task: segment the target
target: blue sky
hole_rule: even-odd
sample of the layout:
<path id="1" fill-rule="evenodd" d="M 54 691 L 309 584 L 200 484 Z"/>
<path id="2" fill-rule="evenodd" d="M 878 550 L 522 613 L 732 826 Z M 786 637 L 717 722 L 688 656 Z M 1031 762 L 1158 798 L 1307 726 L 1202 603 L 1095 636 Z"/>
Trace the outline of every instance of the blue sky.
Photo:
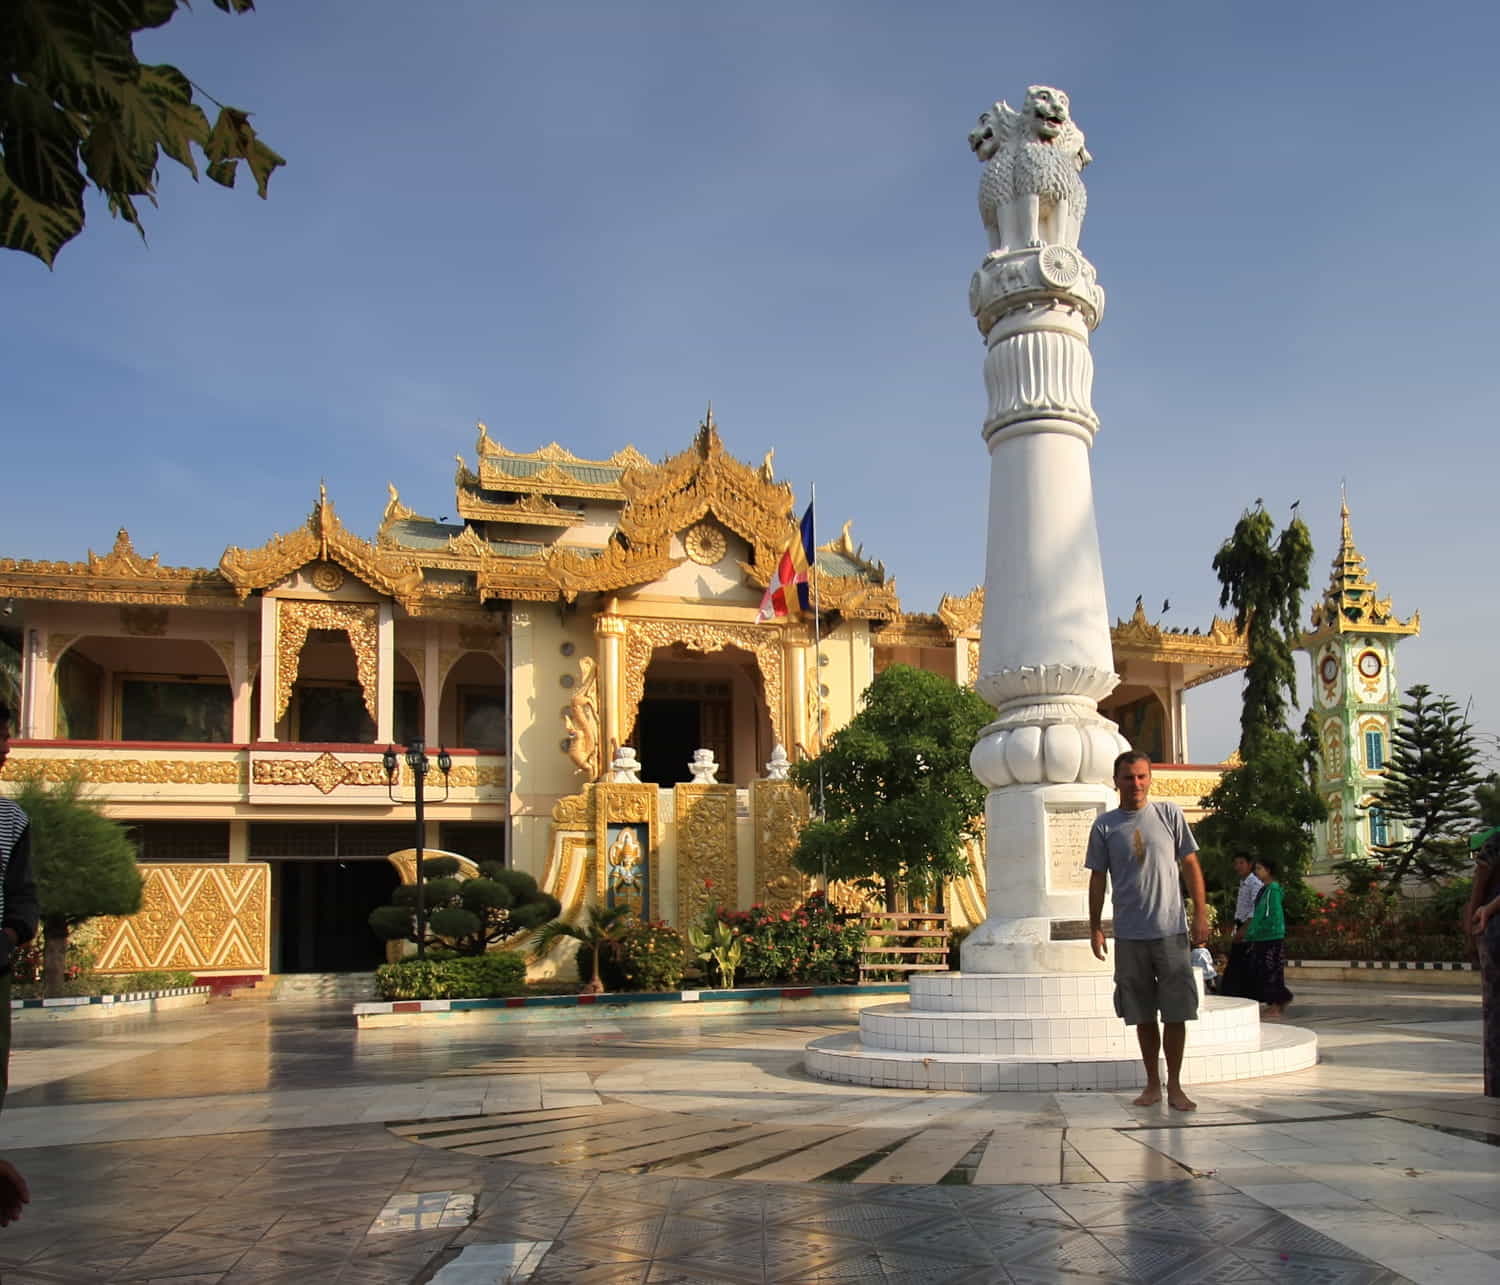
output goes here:
<path id="1" fill-rule="evenodd" d="M 263 0 L 257 13 L 231 19 L 204 2 L 140 44 L 144 58 L 174 62 L 218 99 L 253 111 L 261 134 L 288 159 L 262 203 L 247 181 L 230 193 L 167 165 L 147 244 L 99 207 L 52 272 L 17 253 L 0 253 L 0 410 L 5 454 L 0 556 L 71 558 L 108 547 L 119 524 L 169 564 L 212 565 L 227 544 L 254 545 L 303 521 L 323 477 L 347 524 L 372 536 L 391 480 L 421 513 L 451 514 L 453 454 L 471 455 L 477 419 L 504 445 L 529 450 L 555 439 L 582 455 L 607 455 L 628 440 L 654 459 L 684 448 L 710 399 L 729 448 L 753 461 L 774 445 L 779 475 L 817 489 L 824 536 L 852 517 L 856 537 L 891 569 L 909 611 L 982 581 L 987 457 L 977 434 L 985 403 L 966 285 L 985 248 L 966 133 L 980 109 L 1037 81 L 1066 88 L 1094 156 L 1083 245 L 1110 297 L 1095 351 L 1095 484 L 1112 614 L 1171 599 L 1170 625 L 1205 625 L 1217 604 L 1211 554 L 1257 496 L 1280 518 L 1298 498 L 1317 542 L 1314 591 L 1326 582 L 1346 479 L 1358 543 L 1400 611 L 1422 608 L 1423 637 L 1402 644 L 1400 676 L 1472 701 L 1476 727 L 1500 732 L 1500 680 L 1492 666 L 1497 384 L 1493 303 L 1500 268 L 1487 227 L 1497 203 L 1496 9 L 1484 4 L 1085 3 L 1037 7 L 963 3 L 631 4 Z M 1237 682 L 1226 679 L 1193 695 L 1193 757 L 1221 758 L 1236 740 Z"/>

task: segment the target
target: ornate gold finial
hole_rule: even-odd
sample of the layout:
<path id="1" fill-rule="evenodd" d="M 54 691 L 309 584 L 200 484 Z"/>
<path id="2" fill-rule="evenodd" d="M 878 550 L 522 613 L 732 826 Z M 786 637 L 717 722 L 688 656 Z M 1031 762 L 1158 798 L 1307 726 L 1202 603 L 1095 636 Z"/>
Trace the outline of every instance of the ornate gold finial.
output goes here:
<path id="1" fill-rule="evenodd" d="M 1313 637 L 1324 633 L 1373 632 L 1392 634 L 1417 634 L 1420 630 L 1419 612 L 1403 622 L 1395 615 L 1390 597 L 1380 598 L 1378 583 L 1369 577 L 1366 561 L 1354 542 L 1346 490 L 1341 483 L 1341 530 L 1339 547 L 1333 559 L 1330 582 L 1321 599 L 1312 609 L 1311 620 Z"/>
<path id="2" fill-rule="evenodd" d="M 774 457 L 775 451 L 773 447 L 766 454 L 758 472 L 760 479 L 766 483 L 773 483 L 775 479 L 774 470 Z"/>

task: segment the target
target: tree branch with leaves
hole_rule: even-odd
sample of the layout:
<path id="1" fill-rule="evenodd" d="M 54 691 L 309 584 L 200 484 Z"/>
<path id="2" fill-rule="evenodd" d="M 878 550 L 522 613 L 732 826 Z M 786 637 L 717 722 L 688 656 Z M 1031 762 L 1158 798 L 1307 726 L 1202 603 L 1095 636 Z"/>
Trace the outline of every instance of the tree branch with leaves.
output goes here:
<path id="1" fill-rule="evenodd" d="M 0 7 L 0 245 L 32 255 L 51 266 L 60 248 L 82 231 L 85 220 L 84 192 L 91 184 L 106 198 L 110 212 L 144 232 L 138 198 L 155 203 L 160 160 L 163 154 L 198 177 L 197 151 L 206 159 L 209 179 L 232 188 L 240 160 L 250 168 L 260 196 L 266 198 L 270 175 L 285 161 L 258 137 L 246 111 L 220 103 L 173 65 L 141 63 L 134 51 L 136 34 L 165 25 L 188 0 L 6 0 Z M 253 0 L 213 0 L 226 13 L 241 14 L 253 9 Z M 212 125 L 198 98 L 219 109 Z"/>

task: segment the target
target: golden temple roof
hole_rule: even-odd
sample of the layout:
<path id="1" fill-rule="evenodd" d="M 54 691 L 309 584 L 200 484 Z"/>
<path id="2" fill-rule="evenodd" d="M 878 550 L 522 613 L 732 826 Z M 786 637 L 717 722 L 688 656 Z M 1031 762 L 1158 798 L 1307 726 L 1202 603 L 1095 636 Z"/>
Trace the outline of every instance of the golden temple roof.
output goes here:
<path id="1" fill-rule="evenodd" d="M 1378 583 L 1369 578 L 1366 561 L 1355 545 L 1350 525 L 1348 504 L 1345 499 L 1341 504 L 1341 534 L 1339 547 L 1334 557 L 1329 585 L 1311 613 L 1311 631 L 1302 638 L 1305 644 L 1338 634 L 1361 633 L 1396 635 L 1414 635 L 1420 633 L 1420 612 L 1414 612 L 1408 620 L 1402 621 L 1395 615 L 1390 597 L 1378 597 Z"/>

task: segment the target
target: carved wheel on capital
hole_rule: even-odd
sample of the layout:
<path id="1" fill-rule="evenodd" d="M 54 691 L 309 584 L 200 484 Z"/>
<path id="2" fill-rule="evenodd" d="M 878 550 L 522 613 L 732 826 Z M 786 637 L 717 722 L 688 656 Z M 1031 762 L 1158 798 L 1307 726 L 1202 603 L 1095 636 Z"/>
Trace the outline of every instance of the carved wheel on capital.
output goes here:
<path id="1" fill-rule="evenodd" d="M 723 560 L 728 550 L 727 538 L 722 529 L 712 522 L 703 521 L 688 529 L 683 535 L 684 551 L 694 563 L 705 566 L 713 566 Z"/>
<path id="2" fill-rule="evenodd" d="M 1077 252 L 1066 246 L 1054 244 L 1043 247 L 1038 258 L 1038 268 L 1044 281 L 1057 288 L 1070 288 L 1078 281 L 1082 272 L 1082 261 Z"/>
<path id="3" fill-rule="evenodd" d="M 311 571 L 309 578 L 314 587 L 325 593 L 335 593 L 343 584 L 346 577 L 343 568 L 335 563 L 324 561 L 316 564 Z"/>

